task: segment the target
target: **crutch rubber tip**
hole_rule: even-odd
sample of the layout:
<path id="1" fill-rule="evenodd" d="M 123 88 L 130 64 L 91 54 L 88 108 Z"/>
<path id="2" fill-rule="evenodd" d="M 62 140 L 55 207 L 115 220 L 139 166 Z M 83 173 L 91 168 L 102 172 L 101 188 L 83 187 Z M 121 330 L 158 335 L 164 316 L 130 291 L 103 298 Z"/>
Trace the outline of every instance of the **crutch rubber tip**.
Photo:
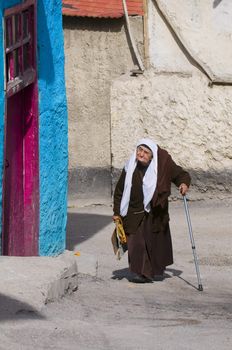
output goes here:
<path id="1" fill-rule="evenodd" d="M 203 286 L 200 284 L 198 287 L 199 292 L 200 291 L 203 291 Z"/>

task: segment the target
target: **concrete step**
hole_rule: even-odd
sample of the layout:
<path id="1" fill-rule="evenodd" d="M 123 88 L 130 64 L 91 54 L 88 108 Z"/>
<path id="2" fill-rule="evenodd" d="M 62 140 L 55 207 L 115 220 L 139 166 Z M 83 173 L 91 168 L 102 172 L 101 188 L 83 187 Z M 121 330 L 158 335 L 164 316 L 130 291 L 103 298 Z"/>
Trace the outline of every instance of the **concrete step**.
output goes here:
<path id="1" fill-rule="evenodd" d="M 56 257 L 14 257 L 0 256 L 0 312 L 7 312 L 14 313 L 26 311 L 40 312 L 46 303 L 60 299 L 66 294 L 77 290 L 78 286 L 78 274 L 77 259 L 73 252 L 65 251 L 64 253 Z"/>

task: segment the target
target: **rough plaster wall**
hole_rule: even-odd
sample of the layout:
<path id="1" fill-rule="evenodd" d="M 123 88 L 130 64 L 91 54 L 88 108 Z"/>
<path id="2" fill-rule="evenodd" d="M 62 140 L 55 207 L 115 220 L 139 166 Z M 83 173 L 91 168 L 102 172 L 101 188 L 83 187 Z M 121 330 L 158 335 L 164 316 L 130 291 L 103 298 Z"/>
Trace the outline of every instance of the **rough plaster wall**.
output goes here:
<path id="1" fill-rule="evenodd" d="M 149 0 L 149 21 L 150 43 L 150 55 L 151 62 L 158 70 L 181 71 L 188 71 L 192 68 L 188 65 L 188 60 L 183 54 L 175 43 L 175 41 L 157 8 L 159 8 L 189 51 L 200 62 L 215 79 L 223 79 L 232 81 L 232 67 L 231 63 L 232 51 L 231 38 L 232 40 L 232 11 L 231 0 L 206 0 L 202 1 L 184 0 Z"/>
<path id="2" fill-rule="evenodd" d="M 164 21 L 158 13 L 154 5 L 152 0 L 150 0 L 148 8 L 149 19 L 148 23 L 149 41 L 149 49 L 150 63 L 155 69 L 160 71 L 181 72 L 189 73 L 192 72 L 193 68 L 189 61 L 185 56 L 182 51 L 176 43 L 175 39 L 170 33 L 169 29 Z"/>
<path id="3" fill-rule="evenodd" d="M 39 249 L 40 255 L 55 255 L 63 252 L 65 245 L 65 238 L 67 203 L 67 169 L 68 161 L 67 118 L 66 97 L 65 90 L 63 36 L 61 9 L 61 0 L 43 0 L 38 2 L 38 63 L 39 95 L 39 118 L 40 166 L 40 226 Z"/>
<path id="4" fill-rule="evenodd" d="M 199 199 L 217 196 L 221 198 L 232 195 L 232 87 L 220 86 L 208 87 L 208 80 L 200 73 L 192 75 L 172 74 L 158 74 L 151 70 L 143 76 L 135 78 L 125 77 L 114 82 L 111 95 L 112 141 L 113 165 L 115 174 L 114 181 L 117 177 L 119 169 L 123 167 L 125 161 L 133 150 L 138 139 L 144 136 L 150 137 L 162 147 L 168 150 L 178 164 L 188 169 L 192 176 L 194 189 L 191 193 L 191 199 Z M 117 139 L 120 134 L 120 143 Z"/>
<path id="5" fill-rule="evenodd" d="M 115 20 L 70 18 L 64 16 L 63 23 L 65 38 L 66 70 L 69 123 L 69 198 L 76 198 L 110 197 L 111 191 L 111 142 L 110 119 L 110 90 L 112 80 L 136 67 L 133 60 L 124 27 L 124 20 L 120 19 Z M 142 20 L 139 16 L 131 19 L 133 32 L 139 43 L 139 49 L 142 49 L 143 34 Z"/>
<path id="6" fill-rule="evenodd" d="M 149 16 L 150 61 L 153 68 L 147 71 L 143 77 L 118 79 L 113 85 L 111 98 L 112 122 L 112 147 L 114 174 L 113 180 L 115 183 L 119 171 L 139 138 L 143 136 L 149 136 L 170 152 L 178 163 L 190 170 L 193 180 L 193 189 L 191 193 L 191 198 L 199 199 L 217 196 L 221 198 L 227 196 L 231 196 L 232 190 L 232 133 L 231 129 L 232 119 L 232 86 L 214 86 L 211 90 L 208 86 L 209 81 L 206 76 L 193 61 L 191 57 L 196 58 L 211 75 L 215 79 L 230 81 L 232 70 L 231 66 L 232 48 L 231 42 L 232 28 L 231 17 L 232 13 L 231 0 L 205 1 L 180 0 L 176 1 L 156 0 L 149 0 Z M 191 55 L 188 55 L 170 29 L 170 24 Z M 119 144 L 117 135 L 121 135 Z M 128 128 L 124 128 L 126 120 Z"/>

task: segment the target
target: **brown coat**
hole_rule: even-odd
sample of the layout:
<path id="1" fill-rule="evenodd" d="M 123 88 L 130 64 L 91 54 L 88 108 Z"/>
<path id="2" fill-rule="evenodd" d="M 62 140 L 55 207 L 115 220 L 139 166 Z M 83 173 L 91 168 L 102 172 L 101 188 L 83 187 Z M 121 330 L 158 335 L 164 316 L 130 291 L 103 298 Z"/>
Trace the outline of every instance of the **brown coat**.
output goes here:
<path id="1" fill-rule="evenodd" d="M 178 187 L 183 183 L 190 185 L 190 175 L 174 162 L 169 154 L 158 146 L 158 163 L 157 186 L 151 202 L 151 212 L 145 213 L 143 205 L 143 196 L 142 183 L 146 168 L 142 167 L 138 164 L 133 174 L 132 181 L 132 185 L 128 213 L 123 219 L 123 225 L 127 235 L 128 255 L 130 270 L 135 273 L 151 278 L 155 275 L 163 274 L 165 267 L 173 263 L 173 258 L 171 237 L 169 225 L 168 198 L 171 192 L 171 185 L 172 181 Z M 123 170 L 115 189 L 114 198 L 114 215 L 120 215 L 120 207 L 124 186 L 126 172 Z"/>
<path id="2" fill-rule="evenodd" d="M 168 198 L 171 193 L 171 185 L 172 181 L 178 188 L 183 182 L 189 187 L 191 179 L 190 175 L 174 162 L 172 158 L 167 151 L 158 147 L 158 163 L 157 186 L 151 202 L 153 218 L 153 232 L 157 232 L 165 230 L 165 228 L 169 220 L 168 205 Z M 143 210 L 142 178 L 144 174 L 141 174 L 141 170 L 137 167 L 134 172 L 132 180 L 132 187 L 130 201 L 127 216 L 123 218 L 125 231 L 128 233 L 135 233 L 137 228 L 141 221 L 145 213 L 138 214 L 134 214 Z M 115 188 L 114 199 L 114 215 L 120 215 L 120 206 L 124 185 L 126 173 L 124 169 Z"/>

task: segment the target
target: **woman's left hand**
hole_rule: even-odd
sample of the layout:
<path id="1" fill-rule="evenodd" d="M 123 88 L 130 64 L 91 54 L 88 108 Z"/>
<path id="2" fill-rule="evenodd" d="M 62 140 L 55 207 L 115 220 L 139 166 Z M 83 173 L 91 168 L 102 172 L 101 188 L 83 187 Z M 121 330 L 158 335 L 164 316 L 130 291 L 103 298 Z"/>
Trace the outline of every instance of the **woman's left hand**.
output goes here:
<path id="1" fill-rule="evenodd" d="M 187 192 L 188 190 L 188 186 L 186 184 L 182 183 L 179 187 L 180 195 L 181 193 L 183 197 Z"/>

